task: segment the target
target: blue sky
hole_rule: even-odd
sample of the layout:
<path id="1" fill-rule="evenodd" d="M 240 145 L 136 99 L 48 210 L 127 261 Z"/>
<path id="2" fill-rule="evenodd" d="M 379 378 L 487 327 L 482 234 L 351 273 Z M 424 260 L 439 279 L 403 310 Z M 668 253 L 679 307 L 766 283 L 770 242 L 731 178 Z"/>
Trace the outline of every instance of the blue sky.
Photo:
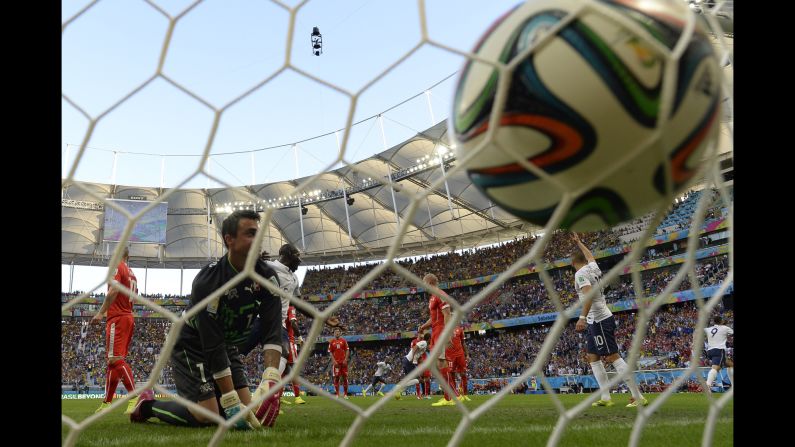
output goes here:
<path id="1" fill-rule="evenodd" d="M 162 73 L 203 100 L 196 99 L 160 77 L 99 119 L 75 174 L 75 180 L 132 185 L 173 187 L 193 173 L 208 142 L 214 114 L 210 107 L 222 108 L 276 72 L 285 62 L 289 19 L 289 12 L 275 3 L 262 0 L 207 0 L 197 5 L 175 23 Z M 346 95 L 288 69 L 223 112 L 211 148 L 210 173 L 229 185 L 258 184 L 309 175 L 327 169 L 338 153 L 336 134 L 298 144 L 298 166 L 291 144 L 343 128 L 352 103 Z M 312 0 L 298 10 L 292 42 L 292 65 L 355 95 L 421 41 L 419 2 L 404 0 Z M 142 0 L 103 0 L 68 25 L 62 35 L 62 92 L 86 114 L 95 119 L 155 74 L 169 25 L 167 17 Z M 426 90 L 462 68 L 464 57 L 426 44 L 359 95 L 353 122 L 376 115 Z M 463 51 L 470 51 L 484 30 L 518 1 L 427 0 L 424 9 L 430 39 Z M 384 135 L 389 147 L 448 117 L 456 76 L 430 90 L 431 108 L 425 94 L 384 114 Z M 89 121 L 74 105 L 62 100 L 62 164 L 64 174 L 73 166 L 78 147 L 85 137 Z M 373 119 L 352 128 L 345 158 L 353 163 L 385 149 L 379 126 Z M 179 271 L 149 272 L 147 292 L 179 293 Z M 102 281 L 106 268 L 76 268 L 73 290 L 89 290 Z M 172 17 L 182 13 L 192 2 L 156 0 L 155 4 Z M 323 35 L 324 54 L 316 58 L 310 50 L 310 33 L 315 25 Z M 62 22 L 68 20 L 91 1 L 63 1 Z M 201 174 L 184 186 L 190 188 L 219 187 Z M 68 267 L 64 267 L 62 290 L 69 290 Z M 184 281 L 188 288 L 195 272 L 186 272 Z M 291 8 L 301 2 L 282 1 Z M 117 162 L 113 173 L 114 150 Z"/>
<path id="2" fill-rule="evenodd" d="M 284 63 L 289 12 L 272 2 L 247 0 L 205 0 L 176 22 L 163 68 L 164 74 L 214 107 L 221 108 L 277 71 Z M 270 182 L 296 177 L 296 163 L 290 144 L 344 128 L 351 98 L 288 69 L 223 112 L 211 151 L 210 172 L 230 185 Z M 159 77 L 100 120 L 76 172 L 76 180 L 107 182 L 113 180 L 113 151 L 118 151 L 115 184 L 157 186 L 174 186 L 194 171 L 210 134 L 213 110 Z M 418 2 L 412 1 L 374 0 L 313 0 L 298 11 L 292 45 L 292 65 L 355 94 L 421 41 Z M 67 27 L 63 35 L 62 92 L 90 116 L 98 116 L 155 73 L 168 26 L 167 18 L 142 0 L 106 0 L 98 3 Z M 373 116 L 419 93 L 461 69 L 463 57 L 426 44 L 360 95 L 353 122 Z M 425 7 L 430 39 L 466 51 L 470 51 L 482 32 L 517 1 L 427 1 Z M 425 94 L 384 115 L 386 145 L 391 146 L 430 126 L 433 122 Z M 298 176 L 310 175 L 328 167 L 337 154 L 337 137 L 333 135 L 299 144 Z M 64 99 L 62 110 L 62 152 L 65 170 L 72 165 L 89 121 Z M 354 127 L 346 151 L 346 160 L 358 161 L 384 149 L 379 127 L 371 120 Z M 431 108 L 436 122 L 449 116 L 455 76 L 431 90 Z M 312 56 L 309 35 L 314 25 L 319 27 L 324 39 L 324 55 Z M 190 3 L 183 1 L 157 1 L 163 10 L 175 16 Z M 63 5 L 64 21 L 83 7 L 86 2 L 68 2 Z M 185 186 L 206 187 L 209 181 L 200 175 Z M 280 145 L 284 147 L 254 152 L 253 159 L 250 151 Z M 250 152 L 237 155 L 220 155 L 231 152 Z"/>

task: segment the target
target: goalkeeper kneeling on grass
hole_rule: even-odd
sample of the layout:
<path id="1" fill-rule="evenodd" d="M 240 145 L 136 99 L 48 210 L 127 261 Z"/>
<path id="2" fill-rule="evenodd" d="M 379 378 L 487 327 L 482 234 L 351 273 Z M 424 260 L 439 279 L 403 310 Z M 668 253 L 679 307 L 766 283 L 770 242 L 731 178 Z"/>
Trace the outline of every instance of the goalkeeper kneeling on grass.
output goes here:
<path id="1" fill-rule="evenodd" d="M 262 398 L 280 379 L 278 369 L 281 352 L 281 301 L 264 286 L 249 277 L 226 289 L 225 284 L 242 270 L 259 227 L 260 215 L 253 211 L 235 211 L 222 222 L 222 235 L 228 251 L 225 256 L 201 269 L 193 282 L 189 310 L 220 289 L 224 290 L 183 326 L 171 354 L 171 361 L 177 393 L 182 397 L 228 420 L 236 418 L 233 428 L 247 430 L 273 425 L 278 415 L 280 403 L 278 393 Z M 216 424 L 216 421 L 175 401 L 156 401 L 152 390 L 144 390 L 130 418 L 132 422 L 144 422 L 153 417 L 173 425 L 197 427 Z M 244 367 L 240 358 L 239 347 L 245 343 L 252 330 L 252 322 L 257 315 L 261 320 L 264 368 L 262 380 L 252 398 L 258 402 L 251 411 L 245 407 L 252 402 Z M 275 272 L 258 258 L 255 265 L 255 272 L 279 288 L 279 283 Z"/>

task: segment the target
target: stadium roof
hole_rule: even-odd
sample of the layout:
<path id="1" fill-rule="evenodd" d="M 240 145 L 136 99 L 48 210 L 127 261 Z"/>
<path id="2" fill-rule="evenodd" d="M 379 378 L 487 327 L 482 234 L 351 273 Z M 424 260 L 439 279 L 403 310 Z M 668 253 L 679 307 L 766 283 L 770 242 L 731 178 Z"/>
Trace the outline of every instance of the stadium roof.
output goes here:
<path id="1" fill-rule="evenodd" d="M 408 217 L 410 199 L 417 192 L 428 188 L 442 176 L 442 167 L 437 163 L 427 163 L 438 154 L 437 149 L 449 146 L 446 122 L 442 122 L 368 159 L 319 175 L 307 189 L 333 198 L 343 188 L 354 188 L 350 197 L 354 200 L 346 215 L 345 196 L 305 204 L 306 214 L 302 215 L 299 207 L 275 209 L 262 247 L 270 253 L 276 253 L 282 244 L 290 241 L 304 253 L 304 264 L 308 265 L 384 259 L 398 231 L 397 217 L 402 222 Z M 257 200 L 276 200 L 292 195 L 297 187 L 310 177 L 295 180 L 227 188 L 177 190 L 167 197 L 168 213 L 165 244 L 132 244 L 130 254 L 132 267 L 175 268 L 199 268 L 225 253 L 219 227 L 226 214 L 215 211 L 224 204 Z M 535 228 L 495 206 L 472 185 L 464 172 L 456 172 L 434 189 L 427 199 L 420 201 L 397 253 L 398 257 L 442 252 L 508 240 Z M 100 199 L 128 199 L 136 196 L 154 200 L 169 192 L 169 188 L 117 185 L 80 182 L 80 186 L 73 184 L 64 187 L 62 193 L 62 263 L 79 265 L 106 265 L 116 243 L 102 242 L 104 208 Z M 369 178 L 387 181 L 390 171 L 396 178 L 406 176 L 395 183 L 394 201 L 389 185 L 374 182 L 362 184 Z M 414 172 L 408 172 L 425 156 L 425 167 Z M 454 160 L 445 169 L 456 165 Z"/>

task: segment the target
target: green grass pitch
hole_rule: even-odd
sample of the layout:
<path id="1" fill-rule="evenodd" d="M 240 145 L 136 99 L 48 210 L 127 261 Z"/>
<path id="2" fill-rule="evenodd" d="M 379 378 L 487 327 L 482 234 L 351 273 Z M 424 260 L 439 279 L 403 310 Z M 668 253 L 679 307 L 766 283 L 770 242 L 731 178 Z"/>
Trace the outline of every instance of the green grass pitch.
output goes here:
<path id="1" fill-rule="evenodd" d="M 401 447 L 410 446 L 445 446 L 463 417 L 455 407 L 431 407 L 432 400 L 417 400 L 411 395 L 399 401 L 392 400 L 365 423 L 354 442 L 353 446 Z M 355 414 L 343 406 L 322 397 L 308 397 L 306 405 L 283 405 L 284 414 L 279 417 L 274 428 L 256 432 L 227 432 L 220 446 L 337 446 L 355 418 Z M 559 414 L 548 395 L 510 395 L 472 424 L 460 445 L 476 447 L 545 446 Z M 131 424 L 122 406 L 85 429 L 77 440 L 77 446 L 192 446 L 207 445 L 216 428 L 191 429 L 171 426 L 154 419 L 144 424 Z M 674 394 L 649 420 L 641 438 L 641 446 L 700 446 L 708 411 L 708 398 L 701 394 Z M 607 408 L 589 408 L 569 424 L 559 445 L 607 447 L 627 445 L 637 410 L 623 407 L 628 401 L 628 395 L 614 395 L 615 406 Z M 718 415 L 713 437 L 713 446 L 733 446 L 733 400 Z M 63 400 L 62 413 L 78 422 L 91 415 L 99 404 L 99 400 Z M 558 395 L 565 407 L 571 408 L 587 396 L 583 395 Z M 375 397 L 351 397 L 351 402 L 365 409 L 375 401 Z M 484 403 L 489 396 L 471 396 L 472 401 L 465 404 L 471 410 Z M 62 423 L 62 440 L 66 439 L 70 428 Z M 648 398 L 653 401 L 659 396 L 651 393 Z"/>

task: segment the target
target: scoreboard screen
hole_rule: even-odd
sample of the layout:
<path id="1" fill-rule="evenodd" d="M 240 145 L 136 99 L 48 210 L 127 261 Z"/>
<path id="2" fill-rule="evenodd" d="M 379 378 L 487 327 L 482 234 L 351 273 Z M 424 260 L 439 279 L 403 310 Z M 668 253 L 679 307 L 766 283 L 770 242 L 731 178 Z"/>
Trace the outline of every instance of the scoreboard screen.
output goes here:
<path id="1" fill-rule="evenodd" d="M 142 243 L 165 244 L 166 240 L 168 202 L 158 204 L 137 220 L 128 241 L 134 243 Z M 103 241 L 115 242 L 119 241 L 128 221 L 126 216 L 110 206 L 105 205 Z M 150 201 L 111 199 L 107 200 L 124 209 L 133 216 L 138 214 L 151 203 Z"/>

